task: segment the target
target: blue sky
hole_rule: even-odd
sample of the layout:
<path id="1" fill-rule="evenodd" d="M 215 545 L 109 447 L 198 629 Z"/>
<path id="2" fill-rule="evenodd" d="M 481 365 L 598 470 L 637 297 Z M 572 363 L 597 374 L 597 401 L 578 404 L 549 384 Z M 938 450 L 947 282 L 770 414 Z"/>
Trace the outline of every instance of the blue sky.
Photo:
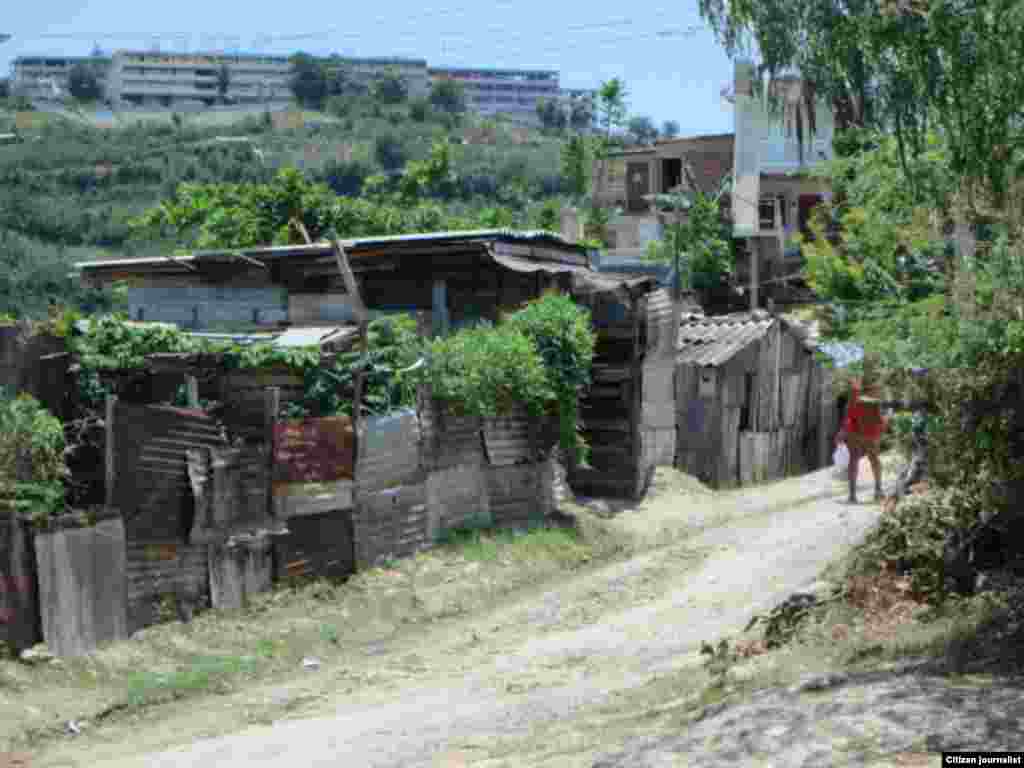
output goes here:
<path id="1" fill-rule="evenodd" d="M 325 0 L 294 0 L 288 3 L 261 4 L 236 0 L 179 0 L 166 4 L 139 3 L 126 0 L 48 0 L 44 3 L 11 3 L 1 22 L 14 39 L 0 45 L 0 71 L 7 71 L 14 56 L 36 53 L 86 55 L 97 41 L 103 49 L 148 48 L 158 42 L 162 50 L 252 50 L 285 54 L 300 49 L 316 54 L 335 52 L 363 56 L 416 56 L 438 66 L 487 66 L 559 69 L 563 87 L 591 88 L 612 77 L 623 77 L 629 90 L 631 113 L 650 115 L 658 124 L 669 119 L 679 121 L 683 135 L 732 131 L 732 113 L 723 106 L 718 92 L 731 80 L 731 64 L 708 30 L 679 34 L 700 21 L 695 0 L 656 0 L 644 6 L 606 0 L 562 4 L 548 0 L 499 0 L 489 3 L 470 0 L 396 0 L 380 3 L 338 3 Z"/>

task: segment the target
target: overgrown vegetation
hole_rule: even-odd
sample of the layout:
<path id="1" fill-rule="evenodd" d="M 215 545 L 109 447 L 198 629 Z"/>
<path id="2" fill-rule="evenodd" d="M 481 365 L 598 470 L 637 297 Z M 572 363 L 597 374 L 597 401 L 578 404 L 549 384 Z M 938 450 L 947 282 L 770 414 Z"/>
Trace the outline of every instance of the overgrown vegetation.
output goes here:
<path id="1" fill-rule="evenodd" d="M 12 398 L 0 390 L 0 506 L 35 517 L 43 517 L 63 511 L 65 495 L 64 482 L 67 472 L 64 459 L 65 439 L 62 423 L 31 396 L 21 395 Z"/>
<path id="2" fill-rule="evenodd" d="M 903 429 L 904 439 L 926 434 L 930 490 L 891 507 L 863 550 L 856 572 L 894 562 L 911 574 L 914 588 L 931 600 L 943 600 L 952 575 L 959 589 L 973 590 L 970 561 L 984 534 L 991 534 L 985 547 L 1019 552 L 1013 533 L 1015 496 L 1024 480 L 1022 431 L 1024 407 L 1024 192 L 1018 180 L 1022 166 L 1020 110 L 1024 99 L 1024 80 L 1015 64 L 1024 49 L 1024 13 L 1018 4 L 992 0 L 966 6 L 953 0 L 918 3 L 848 3 L 777 0 L 755 4 L 717 0 L 701 0 L 701 10 L 731 54 L 757 48 L 758 68 L 753 90 L 768 89 L 768 97 L 795 122 L 798 139 L 813 127 L 813 111 L 783 105 L 769 80 L 794 66 L 806 77 L 800 99 L 809 107 L 818 96 L 830 101 L 837 114 L 836 160 L 821 169 L 834 194 L 812 225 L 813 236 L 799 243 L 807 261 L 806 278 L 827 305 L 823 318 L 832 337 L 857 341 L 880 367 L 890 394 L 928 402 L 928 417 L 919 414 L 917 429 Z M 966 105 L 983 105 L 984 120 L 973 118 Z"/>
<path id="3" fill-rule="evenodd" d="M 581 390 L 589 384 L 595 341 L 588 312 L 565 296 L 547 295 L 529 304 L 494 327 L 485 324 L 433 341 L 427 349 L 423 380 L 430 385 L 433 396 L 447 403 L 458 413 L 486 417 L 502 415 L 520 405 L 532 415 L 541 416 L 557 409 L 560 427 L 560 445 L 569 457 L 581 461 L 586 459 L 586 447 L 578 428 L 578 398 Z"/>

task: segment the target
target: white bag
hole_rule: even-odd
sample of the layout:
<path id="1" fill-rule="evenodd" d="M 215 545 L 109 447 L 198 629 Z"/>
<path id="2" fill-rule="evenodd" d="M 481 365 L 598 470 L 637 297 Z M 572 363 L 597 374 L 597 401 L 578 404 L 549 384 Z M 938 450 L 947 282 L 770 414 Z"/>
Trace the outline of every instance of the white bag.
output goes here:
<path id="1" fill-rule="evenodd" d="M 836 448 L 833 455 L 833 460 L 834 466 L 837 472 L 844 471 L 849 467 L 850 457 L 848 449 L 845 443 L 840 443 Z"/>

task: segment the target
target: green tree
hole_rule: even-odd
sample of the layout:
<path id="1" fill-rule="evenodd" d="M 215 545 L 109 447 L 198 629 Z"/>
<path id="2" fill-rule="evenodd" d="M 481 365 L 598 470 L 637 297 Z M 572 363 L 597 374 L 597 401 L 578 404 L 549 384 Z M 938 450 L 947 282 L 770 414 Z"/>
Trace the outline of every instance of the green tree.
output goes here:
<path id="1" fill-rule="evenodd" d="M 0 81 L 0 98 L 5 100 L 9 98 L 11 94 L 10 81 L 8 78 L 2 78 Z"/>
<path id="2" fill-rule="evenodd" d="M 678 137 L 680 132 L 680 126 L 677 120 L 667 120 L 662 123 L 661 134 L 664 138 L 670 139 Z"/>
<path id="3" fill-rule="evenodd" d="M 293 95 L 302 106 L 312 109 L 321 109 L 328 94 L 327 79 L 324 66 L 313 57 L 304 53 L 297 53 L 291 58 L 292 72 L 290 84 Z"/>
<path id="4" fill-rule="evenodd" d="M 582 133 L 587 131 L 592 128 L 594 120 L 594 109 L 591 101 L 583 99 L 578 99 L 571 104 L 569 119 L 569 124 L 573 131 Z"/>
<path id="5" fill-rule="evenodd" d="M 431 103 L 427 98 L 419 97 L 409 101 L 409 117 L 414 121 L 420 123 L 426 122 L 429 117 L 431 109 Z"/>
<path id="6" fill-rule="evenodd" d="M 816 92 L 831 100 L 839 129 L 869 125 L 872 119 L 872 82 L 877 73 L 873 68 L 865 33 L 865 22 L 877 13 L 877 0 L 713 0 L 699 0 L 700 14 L 710 24 L 729 56 L 751 56 L 757 51 L 758 72 L 774 77 L 789 69 L 797 69 L 813 85 Z"/>
<path id="7" fill-rule="evenodd" d="M 537 100 L 536 107 L 536 112 L 541 126 L 543 130 L 556 134 L 561 133 L 565 130 L 567 123 L 567 117 L 561 105 L 555 99 L 542 99 Z"/>
<path id="8" fill-rule="evenodd" d="M 229 90 L 231 83 L 231 73 L 229 68 L 225 62 L 219 68 L 217 74 L 217 91 L 221 103 L 227 103 Z"/>
<path id="9" fill-rule="evenodd" d="M 389 133 L 378 135 L 374 141 L 374 156 L 385 170 L 392 171 L 400 169 L 406 164 L 407 154 L 401 141 L 396 135 Z"/>
<path id="10" fill-rule="evenodd" d="M 432 105 L 439 110 L 452 116 L 458 116 L 464 114 L 467 109 L 465 90 L 461 83 L 451 79 L 443 79 L 432 84 L 430 92 L 430 100 Z"/>
<path id="11" fill-rule="evenodd" d="M 631 118 L 628 123 L 628 129 L 635 142 L 645 144 L 649 144 L 654 142 L 658 137 L 658 130 L 653 121 L 649 116 L 638 115 Z"/>
<path id="12" fill-rule="evenodd" d="M 85 62 L 79 62 L 74 65 L 69 72 L 68 79 L 68 88 L 71 95 L 76 99 L 83 102 L 90 102 L 99 100 L 102 96 L 102 88 L 97 74 L 93 66 Z"/>
<path id="13" fill-rule="evenodd" d="M 451 147 L 448 141 L 437 141 L 433 144 L 429 158 L 421 161 L 409 161 L 399 185 L 399 192 L 406 201 L 413 201 L 418 197 L 427 196 L 448 197 L 454 194 L 458 179 L 452 168 Z"/>
<path id="14" fill-rule="evenodd" d="M 598 93 L 597 106 L 600 125 L 603 132 L 603 141 L 596 146 L 595 155 L 600 162 L 600 168 L 598 176 L 599 184 L 602 188 L 596 191 L 603 192 L 603 184 L 607 175 L 607 157 L 611 149 L 613 132 L 622 127 L 626 119 L 628 112 L 627 100 L 628 95 L 625 83 L 618 77 L 602 83 Z"/>
<path id="15" fill-rule="evenodd" d="M 573 135 L 562 145 L 561 164 L 561 173 L 570 194 L 577 200 L 581 199 L 586 195 L 589 186 L 590 154 L 587 141 L 579 135 Z"/>
<path id="16" fill-rule="evenodd" d="M 554 233 L 559 233 L 561 228 L 561 222 L 560 218 L 561 210 L 561 205 L 558 199 L 552 199 L 544 202 L 544 203 L 537 212 L 535 223 L 536 229 Z"/>
<path id="17" fill-rule="evenodd" d="M 657 209 L 674 214 L 675 222 L 669 227 L 664 245 L 648 249 L 648 259 L 675 264 L 679 288 L 692 288 L 705 295 L 723 285 L 732 276 L 734 264 L 732 248 L 732 227 L 724 211 L 723 200 L 729 189 L 729 178 L 722 179 L 715 194 L 706 194 L 694 181 L 692 172 L 684 165 L 689 191 L 651 196 Z"/>
<path id="18" fill-rule="evenodd" d="M 406 81 L 397 70 L 389 69 L 375 78 L 372 88 L 372 93 L 375 99 L 384 104 L 398 104 L 404 102 L 408 97 L 408 85 Z"/>

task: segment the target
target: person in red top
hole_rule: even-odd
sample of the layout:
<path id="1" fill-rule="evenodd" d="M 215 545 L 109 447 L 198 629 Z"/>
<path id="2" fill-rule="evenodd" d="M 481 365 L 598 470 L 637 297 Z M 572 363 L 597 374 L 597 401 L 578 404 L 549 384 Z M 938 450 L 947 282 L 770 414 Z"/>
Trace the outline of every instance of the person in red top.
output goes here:
<path id="1" fill-rule="evenodd" d="M 887 426 L 881 411 L 881 403 L 875 383 L 866 375 L 860 383 L 853 386 L 853 390 L 841 431 L 837 437 L 837 441 L 846 443 L 850 457 L 848 470 L 849 492 L 849 503 L 857 503 L 856 490 L 859 464 L 861 459 L 866 456 L 870 462 L 875 482 L 875 501 L 882 500 L 882 471 L 880 457 L 880 448 L 881 438 Z"/>

